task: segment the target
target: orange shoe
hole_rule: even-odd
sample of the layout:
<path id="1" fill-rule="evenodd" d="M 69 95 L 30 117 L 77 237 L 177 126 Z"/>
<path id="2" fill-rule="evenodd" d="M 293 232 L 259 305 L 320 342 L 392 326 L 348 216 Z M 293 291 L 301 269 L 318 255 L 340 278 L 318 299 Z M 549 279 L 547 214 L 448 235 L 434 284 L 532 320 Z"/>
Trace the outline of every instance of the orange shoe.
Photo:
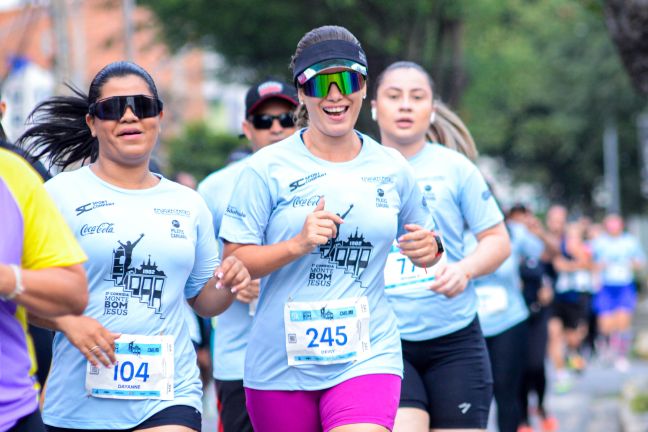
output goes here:
<path id="1" fill-rule="evenodd" d="M 554 432 L 558 431 L 559 427 L 558 420 L 554 417 L 550 416 L 541 420 L 541 427 L 543 432 Z"/>
<path id="2" fill-rule="evenodd" d="M 587 365 L 585 359 L 579 354 L 572 354 L 574 355 L 570 355 L 567 359 L 567 364 L 569 368 L 576 372 L 581 373 L 583 372 Z"/>
<path id="3" fill-rule="evenodd" d="M 527 425 L 522 425 L 518 427 L 517 432 L 535 432 L 533 428 L 531 426 Z"/>

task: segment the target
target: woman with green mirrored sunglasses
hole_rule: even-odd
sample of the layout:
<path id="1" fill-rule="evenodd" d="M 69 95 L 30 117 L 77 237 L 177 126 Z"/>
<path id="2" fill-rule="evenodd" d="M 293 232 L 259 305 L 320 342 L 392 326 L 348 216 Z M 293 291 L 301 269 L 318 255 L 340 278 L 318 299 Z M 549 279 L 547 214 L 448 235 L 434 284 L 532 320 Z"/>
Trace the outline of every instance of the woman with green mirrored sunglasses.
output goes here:
<path id="1" fill-rule="evenodd" d="M 265 148 L 250 158 L 240 176 L 218 233 L 225 242 L 224 255 L 236 254 L 257 278 L 262 278 L 259 304 L 248 340 L 244 377 L 247 409 L 255 432 L 283 431 L 384 432 L 392 429 L 397 408 L 402 374 L 402 357 L 396 320 L 384 295 L 383 270 L 387 253 L 395 242 L 413 264 L 422 268 L 436 263 L 438 247 L 431 229 L 435 226 L 407 161 L 354 129 L 366 92 L 367 61 L 359 42 L 346 28 L 328 25 L 308 32 L 299 42 L 292 62 L 293 78 L 299 94 L 302 129 L 289 138 Z"/>

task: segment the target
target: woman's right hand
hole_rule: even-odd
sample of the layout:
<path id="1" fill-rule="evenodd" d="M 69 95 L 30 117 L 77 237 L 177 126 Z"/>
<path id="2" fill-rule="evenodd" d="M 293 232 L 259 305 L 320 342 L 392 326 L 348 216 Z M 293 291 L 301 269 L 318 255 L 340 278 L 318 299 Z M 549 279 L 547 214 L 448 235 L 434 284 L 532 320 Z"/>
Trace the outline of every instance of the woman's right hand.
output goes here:
<path id="1" fill-rule="evenodd" d="M 57 320 L 60 329 L 71 343 L 88 359 L 93 366 L 97 367 L 100 363 L 109 368 L 116 363 L 115 350 L 115 340 L 121 336 L 121 334 L 111 332 L 104 327 L 95 319 L 84 315 L 80 316 L 68 316 L 62 317 Z"/>
<path id="2" fill-rule="evenodd" d="M 250 282 L 246 288 L 241 290 L 237 291 L 236 295 L 236 299 L 240 302 L 247 304 L 251 303 L 251 302 L 259 297 L 260 287 L 260 279 L 255 279 Z"/>
<path id="3" fill-rule="evenodd" d="M 327 243 L 329 239 L 337 237 L 338 226 L 344 222 L 340 216 L 331 212 L 324 210 L 325 204 L 324 196 L 321 196 L 313 212 L 307 216 L 301 231 L 293 240 L 297 245 L 302 256 L 309 253 L 316 247 Z"/>

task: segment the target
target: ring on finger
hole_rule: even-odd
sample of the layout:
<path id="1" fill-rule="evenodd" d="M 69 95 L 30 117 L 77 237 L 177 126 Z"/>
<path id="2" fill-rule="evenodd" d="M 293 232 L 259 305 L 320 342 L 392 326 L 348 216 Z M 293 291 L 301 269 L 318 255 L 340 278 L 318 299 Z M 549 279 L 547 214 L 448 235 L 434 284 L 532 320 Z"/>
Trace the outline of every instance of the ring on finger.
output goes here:
<path id="1" fill-rule="evenodd" d="M 98 349 L 101 348 L 97 345 L 93 346 L 93 347 L 89 349 L 89 352 L 93 352 Z"/>

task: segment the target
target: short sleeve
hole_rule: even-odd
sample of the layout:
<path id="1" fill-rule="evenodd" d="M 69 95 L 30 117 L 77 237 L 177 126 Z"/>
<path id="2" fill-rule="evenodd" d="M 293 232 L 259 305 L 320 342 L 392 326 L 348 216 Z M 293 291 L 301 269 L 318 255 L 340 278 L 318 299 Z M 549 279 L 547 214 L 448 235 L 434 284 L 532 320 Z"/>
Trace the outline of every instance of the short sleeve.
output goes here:
<path id="1" fill-rule="evenodd" d="M 219 236 L 222 240 L 239 244 L 254 244 L 259 245 L 263 244 L 266 229 L 272 210 L 272 198 L 267 184 L 251 166 L 247 166 L 242 172 L 240 178 L 235 187 L 228 205 L 223 216 Z"/>
<path id="2" fill-rule="evenodd" d="M 517 251 L 516 251 L 522 258 L 539 260 L 544 250 L 544 245 L 541 239 L 530 232 L 528 230 L 525 226 L 516 226 L 513 232 L 515 238 L 514 241 Z"/>
<path id="3" fill-rule="evenodd" d="M 645 263 L 646 258 L 643 250 L 640 244 L 635 237 L 632 239 L 633 247 L 633 257 L 637 260 L 641 262 L 642 264 Z"/>
<path id="4" fill-rule="evenodd" d="M 211 192 L 207 186 L 203 184 L 199 185 L 197 190 L 204 200 L 207 205 L 210 212 L 212 214 L 213 228 L 215 235 L 218 233 L 220 225 L 220 221 L 222 217 L 222 209 L 219 207 L 218 202 L 212 195 Z"/>
<path id="5" fill-rule="evenodd" d="M 475 235 L 498 224 L 503 221 L 503 216 L 500 209 L 487 184 L 482 175 L 474 165 L 470 164 L 472 169 L 465 179 L 460 191 L 460 203 L 461 211 L 468 226 L 471 232 Z"/>
<path id="6" fill-rule="evenodd" d="M 196 232 L 197 232 L 194 265 L 185 285 L 185 298 L 192 298 L 198 295 L 204 286 L 212 276 L 217 266 L 220 265 L 218 244 L 215 238 L 211 214 L 205 202 L 199 197 L 196 198 L 197 203 Z"/>
<path id="7" fill-rule="evenodd" d="M 421 192 L 414 176 L 413 170 L 408 166 L 405 172 L 404 182 L 401 194 L 402 204 L 398 219 L 398 237 L 406 233 L 404 226 L 406 224 L 416 224 L 431 230 L 436 230 L 437 226 L 430 210 L 427 202 Z"/>
<path id="8" fill-rule="evenodd" d="M 29 168 L 20 179 L 20 189 L 16 189 L 18 196 L 16 197 L 22 211 L 24 223 L 24 244 L 22 266 L 27 269 L 39 269 L 51 267 L 63 267 L 81 263 L 87 260 L 86 256 L 36 173 Z"/>

